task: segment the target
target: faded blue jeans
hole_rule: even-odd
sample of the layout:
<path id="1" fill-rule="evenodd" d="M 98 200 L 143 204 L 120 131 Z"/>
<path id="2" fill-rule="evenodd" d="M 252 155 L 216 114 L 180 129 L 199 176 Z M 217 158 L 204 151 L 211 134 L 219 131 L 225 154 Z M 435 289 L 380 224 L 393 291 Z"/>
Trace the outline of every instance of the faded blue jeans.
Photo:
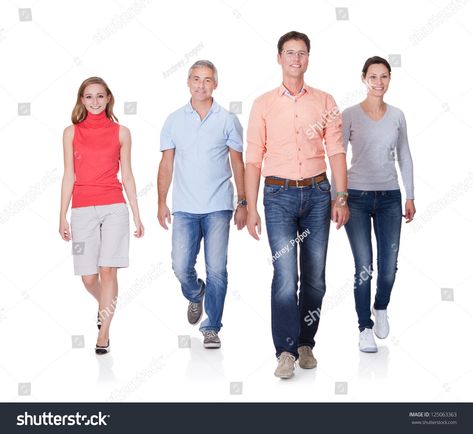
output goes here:
<path id="1" fill-rule="evenodd" d="M 377 254 L 377 284 L 374 305 L 375 310 L 385 310 L 389 303 L 397 269 L 397 262 L 399 247 L 402 215 L 401 194 L 400 190 L 374 191 L 365 191 L 348 189 L 349 196 L 348 203 L 350 210 L 350 219 L 345 226 L 355 263 L 355 274 L 354 291 L 356 311 L 358 316 L 358 322 L 360 332 L 366 328 L 372 328 L 374 324 L 371 318 L 371 284 L 373 269 L 373 258 L 371 234 L 373 223 L 376 240 Z"/>
<path id="2" fill-rule="evenodd" d="M 211 330 L 219 331 L 222 326 L 221 322 L 227 288 L 227 256 L 230 222 L 233 213 L 230 209 L 203 214 L 196 214 L 181 212 L 174 213 L 172 236 L 172 264 L 173 270 L 181 285 L 182 292 L 186 299 L 192 302 L 197 303 L 201 301 L 205 289 L 204 307 L 207 317 L 200 325 L 200 331 Z M 202 239 L 204 240 L 204 248 L 206 271 L 206 283 L 198 278 L 195 266 Z"/>
<path id="3" fill-rule="evenodd" d="M 325 269 L 330 223 L 331 200 L 330 195 L 330 182 L 325 180 L 306 187 L 264 186 L 264 201 L 266 225 L 272 258 L 273 270 L 273 277 L 271 289 L 271 301 L 272 335 L 277 357 L 285 350 L 298 358 L 297 347 L 307 345 L 313 348 L 315 344 L 314 337 L 318 328 L 322 303 L 326 288 L 325 279 Z M 298 255 L 300 266 L 300 274 L 298 268 Z"/>

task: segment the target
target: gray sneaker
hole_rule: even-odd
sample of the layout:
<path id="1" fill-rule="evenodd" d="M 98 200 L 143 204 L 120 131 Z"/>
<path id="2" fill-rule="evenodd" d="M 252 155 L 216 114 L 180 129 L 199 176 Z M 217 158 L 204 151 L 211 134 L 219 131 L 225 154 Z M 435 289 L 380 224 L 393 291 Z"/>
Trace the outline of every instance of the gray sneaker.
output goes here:
<path id="1" fill-rule="evenodd" d="M 193 325 L 197 324 L 201 319 L 202 318 L 203 310 L 203 298 L 205 291 L 205 286 L 204 282 L 200 279 L 198 279 L 198 280 L 202 287 L 200 294 L 202 298 L 200 302 L 199 303 L 189 302 L 187 313 L 188 322 Z"/>
<path id="2" fill-rule="evenodd" d="M 221 342 L 218 336 L 218 333 L 214 330 L 205 330 L 207 331 L 203 331 L 204 341 L 203 343 L 204 347 L 209 349 L 212 348 L 220 348 L 221 346 Z"/>
<path id="3" fill-rule="evenodd" d="M 198 303 L 189 302 L 187 313 L 188 322 L 193 325 L 197 324 L 201 319 L 202 318 L 203 310 L 203 305 L 202 301 Z"/>
<path id="4" fill-rule="evenodd" d="M 274 373 L 275 376 L 283 379 L 287 379 L 291 378 L 294 374 L 295 364 L 295 357 L 291 353 L 287 352 L 282 352 L 278 358 L 278 365 Z"/>
<path id="5" fill-rule="evenodd" d="M 300 346 L 298 349 L 299 358 L 298 360 L 300 368 L 307 369 L 311 369 L 316 367 L 317 365 L 317 361 L 313 355 L 313 354 L 312 350 L 310 346 L 304 345 L 305 346 Z"/>

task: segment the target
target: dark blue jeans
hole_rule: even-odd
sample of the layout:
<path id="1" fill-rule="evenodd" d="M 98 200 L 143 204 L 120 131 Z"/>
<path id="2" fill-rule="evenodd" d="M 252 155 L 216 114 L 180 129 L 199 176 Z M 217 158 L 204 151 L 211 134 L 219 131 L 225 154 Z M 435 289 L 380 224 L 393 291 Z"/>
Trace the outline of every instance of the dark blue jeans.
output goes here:
<path id="1" fill-rule="evenodd" d="M 204 243 L 205 262 L 207 278 L 206 277 L 204 308 L 208 318 L 203 321 L 200 326 L 199 331 L 212 330 L 219 331 L 222 326 L 221 322 L 227 289 L 228 276 L 227 271 L 227 257 L 230 222 L 233 213 L 230 209 L 203 214 L 194 214 L 183 212 L 174 213 L 172 237 L 172 266 L 175 274 L 181 284 L 182 294 L 190 301 L 198 304 L 202 299 L 203 280 L 198 279 L 195 267 L 197 257 L 203 237 Z"/>
<path id="2" fill-rule="evenodd" d="M 302 345 L 315 346 L 314 337 L 318 328 L 322 303 L 326 288 L 325 281 L 325 268 L 330 222 L 330 183 L 326 180 L 312 186 L 304 187 L 264 186 L 264 201 L 266 225 L 271 250 L 273 267 L 273 277 L 271 291 L 272 334 L 277 357 L 285 350 L 298 357 L 297 348 Z M 299 252 L 300 276 L 298 268 L 298 250 Z"/>
<path id="3" fill-rule="evenodd" d="M 355 266 L 354 296 L 360 332 L 366 328 L 372 328 L 374 323 L 371 319 L 370 307 L 371 303 L 371 282 L 373 270 L 373 258 L 371 234 L 373 222 L 377 251 L 377 285 L 374 306 L 375 310 L 385 310 L 389 303 L 397 269 L 397 260 L 399 248 L 402 215 L 401 196 L 400 190 L 376 191 L 365 191 L 349 189 L 349 196 L 348 203 L 350 210 L 350 219 L 345 226 L 354 258 Z"/>

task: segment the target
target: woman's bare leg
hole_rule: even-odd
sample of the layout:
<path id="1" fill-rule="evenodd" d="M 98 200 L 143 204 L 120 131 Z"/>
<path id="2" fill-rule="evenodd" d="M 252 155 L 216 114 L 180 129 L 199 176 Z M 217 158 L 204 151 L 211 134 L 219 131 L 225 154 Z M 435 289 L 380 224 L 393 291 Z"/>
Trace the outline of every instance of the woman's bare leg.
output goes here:
<path id="1" fill-rule="evenodd" d="M 100 267 L 99 275 L 100 283 L 100 294 L 99 309 L 102 325 L 97 338 L 97 345 L 106 346 L 109 338 L 109 331 L 112 318 L 116 307 L 118 291 L 117 272 L 117 268 L 113 267 Z"/>
<path id="2" fill-rule="evenodd" d="M 81 276 L 82 278 L 83 283 L 88 292 L 96 299 L 99 304 L 100 302 L 100 285 L 99 274 L 94 274 L 92 275 L 85 275 Z"/>

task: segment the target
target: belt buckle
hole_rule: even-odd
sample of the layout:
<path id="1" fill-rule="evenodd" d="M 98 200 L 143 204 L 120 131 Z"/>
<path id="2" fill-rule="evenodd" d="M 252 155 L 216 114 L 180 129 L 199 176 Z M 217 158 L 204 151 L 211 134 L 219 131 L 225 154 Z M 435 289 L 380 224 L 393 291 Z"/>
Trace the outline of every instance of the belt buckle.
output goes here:
<path id="1" fill-rule="evenodd" d="M 299 180 L 300 179 L 296 179 L 296 186 L 297 188 L 301 188 L 305 187 L 303 185 L 299 185 L 299 181 L 303 181 L 303 179 Z"/>

